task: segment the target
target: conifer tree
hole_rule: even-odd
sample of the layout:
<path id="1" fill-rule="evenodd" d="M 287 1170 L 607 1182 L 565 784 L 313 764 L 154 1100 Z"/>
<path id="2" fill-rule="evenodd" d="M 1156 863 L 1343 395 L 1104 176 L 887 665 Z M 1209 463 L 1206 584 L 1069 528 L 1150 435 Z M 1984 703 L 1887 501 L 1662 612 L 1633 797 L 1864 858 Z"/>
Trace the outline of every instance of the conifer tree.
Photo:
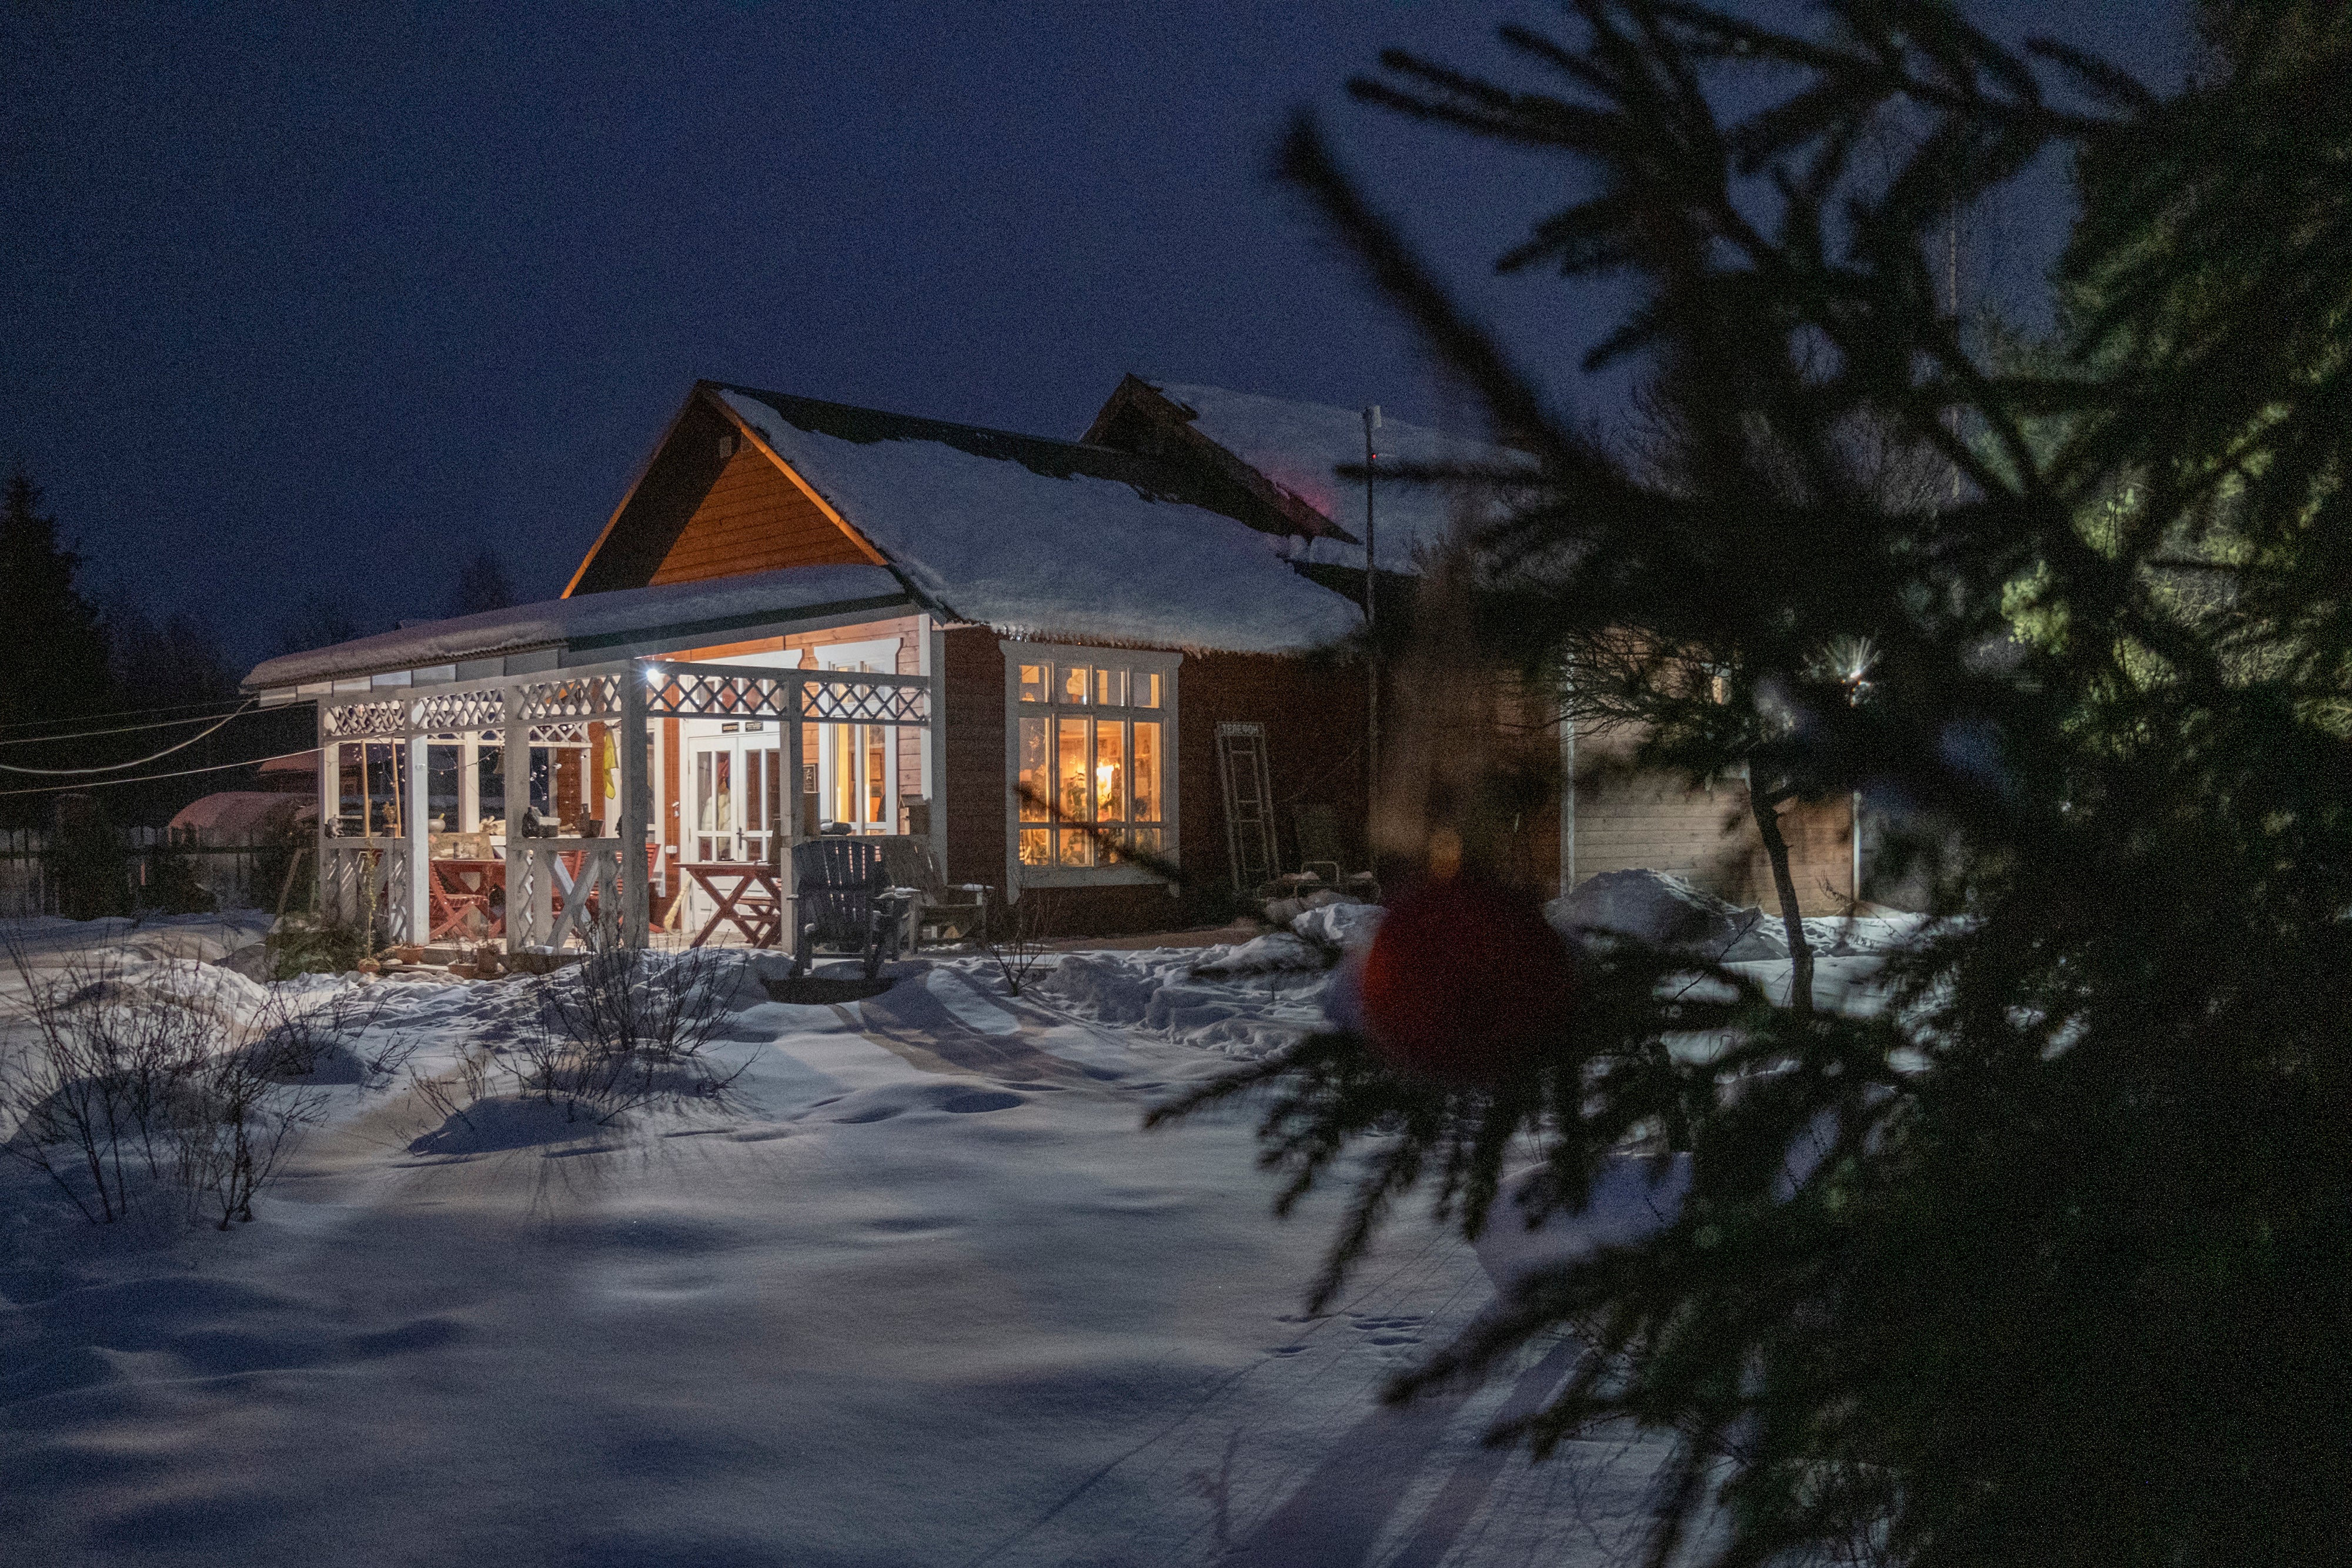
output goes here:
<path id="1" fill-rule="evenodd" d="M 455 617 L 507 608 L 518 602 L 503 559 L 496 551 L 486 548 L 476 550 L 460 567 L 453 582 L 447 612 Z"/>
<path id="2" fill-rule="evenodd" d="M 41 511 L 42 494 L 21 466 L 12 475 L 0 512 L 0 725 L 60 719 L 89 715 L 106 706 L 110 691 L 107 643 L 99 612 L 79 591 L 80 557 L 59 539 L 56 519 Z"/>
<path id="3" fill-rule="evenodd" d="M 1907 801 L 1937 924 L 1889 964 L 1890 1005 L 1869 1015 L 1780 1008 L 1738 973 L 1624 944 L 1588 952 L 1574 1011 L 1530 1020 L 1509 1071 L 1480 1085 L 1415 1081 L 1349 1031 L 1320 1033 L 1159 1113 L 1263 1095 L 1263 1162 L 1286 1175 L 1285 1206 L 1344 1167 L 1361 1174 L 1317 1291 L 1327 1301 L 1391 1207 L 1424 1185 L 1461 1228 L 1573 1217 L 1628 1146 L 1663 1142 L 1683 1172 L 1654 1233 L 1577 1250 L 1522 1281 L 1465 1337 L 1399 1381 L 1396 1398 L 1499 1369 L 1533 1340 L 1567 1330 L 1587 1354 L 1551 1403 L 1500 1433 L 1541 1455 L 1596 1424 L 1630 1418 L 1670 1436 L 1652 1561 L 2233 1564 L 2336 1561 L 2352 1479 L 2352 17 L 2314 0 L 2215 6 L 2216 68 L 2169 97 L 2053 42 L 2009 52 L 1938 0 L 1833 0 L 1823 32 L 1799 36 L 1671 0 L 1574 0 L 1572 37 L 1503 29 L 1537 81 L 1497 84 L 1398 51 L 1355 91 L 1409 115 L 1564 156 L 1588 195 L 1547 218 L 1503 265 L 1631 280 L 1636 304 L 1589 363 L 1642 352 L 1679 367 L 1697 458 L 1672 486 L 1649 482 L 1553 416 L 1520 361 L 1473 326 L 1303 123 L 1283 162 L 1504 436 L 1542 465 L 1456 563 L 1479 587 L 1461 622 L 1421 631 L 1538 673 L 1582 637 L 1727 650 L 1784 721 L 1766 737 L 1664 725 L 1649 757 L 1695 774 L 1748 755 L 1802 795 L 1871 787 Z M 1935 287 L 1946 219 L 2053 149 L 2076 158 L 2084 210 L 2061 271 L 2072 295 L 2062 340 L 2038 369 L 1983 363 Z M 1939 456 L 1962 476 L 1959 497 L 1913 505 L 1859 483 L 1847 444 L 1858 423 Z M 1875 656 L 1862 701 L 1835 653 L 1866 639 Z"/>

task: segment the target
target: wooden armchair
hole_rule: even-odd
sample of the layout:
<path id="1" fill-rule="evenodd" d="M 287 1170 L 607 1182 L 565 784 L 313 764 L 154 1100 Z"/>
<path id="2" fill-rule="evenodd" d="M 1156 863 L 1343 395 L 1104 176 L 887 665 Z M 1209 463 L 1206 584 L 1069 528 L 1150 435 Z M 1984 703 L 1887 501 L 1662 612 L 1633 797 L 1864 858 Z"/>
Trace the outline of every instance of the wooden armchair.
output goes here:
<path id="1" fill-rule="evenodd" d="M 914 890 L 919 897 L 909 923 L 914 937 L 941 941 L 956 941 L 983 928 L 990 886 L 983 884 L 951 884 L 945 882 L 927 838 L 900 834 L 874 840 L 883 846 L 885 866 L 893 885 Z"/>
<path id="2" fill-rule="evenodd" d="M 870 838 L 819 837 L 794 844 L 791 850 L 796 905 L 793 973 L 807 971 L 820 945 L 848 948 L 860 954 L 866 977 L 871 979 L 886 958 L 894 958 L 908 946 L 908 918 L 919 897 L 913 890 L 892 886 L 881 842 Z"/>

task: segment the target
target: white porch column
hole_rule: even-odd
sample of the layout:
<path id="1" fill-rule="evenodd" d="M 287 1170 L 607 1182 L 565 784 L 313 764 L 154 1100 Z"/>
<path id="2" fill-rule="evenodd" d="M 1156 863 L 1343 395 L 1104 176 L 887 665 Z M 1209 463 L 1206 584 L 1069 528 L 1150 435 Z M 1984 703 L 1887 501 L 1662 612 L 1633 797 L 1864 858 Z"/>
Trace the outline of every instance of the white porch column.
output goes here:
<path id="1" fill-rule="evenodd" d="M 647 726 L 645 669 L 642 662 L 632 659 L 621 681 L 621 716 L 614 741 L 618 754 L 621 820 L 619 829 L 623 875 L 622 942 L 625 946 L 643 948 L 649 941 L 647 828 L 652 810 L 651 784 L 647 764 Z"/>
<path id="2" fill-rule="evenodd" d="M 779 889 L 782 908 L 779 932 L 780 945 L 786 952 L 798 952 L 800 925 L 797 895 L 796 861 L 792 850 L 800 841 L 804 801 L 803 792 L 805 684 L 794 671 L 786 670 L 782 684 L 784 736 L 783 764 L 785 781 L 786 820 L 778 836 L 780 865 Z"/>
<path id="3" fill-rule="evenodd" d="M 422 946 L 431 930 L 429 884 L 429 791 L 427 739 L 421 734 L 412 733 L 405 745 L 408 782 L 405 820 L 408 881 L 407 942 Z"/>
<path id="4" fill-rule="evenodd" d="M 942 878 L 948 874 L 947 798 L 945 761 L 945 726 L 944 633 L 926 613 L 920 623 L 923 632 L 922 658 L 918 672 L 932 680 L 928 698 L 929 722 L 918 735 L 924 764 L 924 789 L 929 800 L 932 853 Z"/>
<path id="5" fill-rule="evenodd" d="M 479 758 L 479 732 L 467 732 L 461 737 L 457 829 L 462 831 L 471 833 L 478 831 L 480 824 L 478 762 Z"/>
<path id="6" fill-rule="evenodd" d="M 340 758 L 338 742 L 325 738 L 325 702 L 319 704 L 319 742 L 320 768 L 318 780 L 320 815 L 314 854 L 314 879 L 316 889 L 312 906 L 321 919 L 339 918 L 341 910 L 329 910 L 326 902 L 331 884 L 327 875 L 330 833 L 336 828 L 340 804 Z"/>
<path id="7" fill-rule="evenodd" d="M 533 888 L 530 902 L 526 905 L 520 897 L 530 862 L 521 831 L 523 812 L 530 803 L 530 726 L 522 718 L 526 694 L 520 685 L 509 685 L 503 691 L 502 768 L 505 799 L 506 848 L 506 941 L 509 953 L 520 949 L 527 931 L 534 936 L 543 933 L 550 917 L 541 913 L 549 890 L 542 884 Z"/>

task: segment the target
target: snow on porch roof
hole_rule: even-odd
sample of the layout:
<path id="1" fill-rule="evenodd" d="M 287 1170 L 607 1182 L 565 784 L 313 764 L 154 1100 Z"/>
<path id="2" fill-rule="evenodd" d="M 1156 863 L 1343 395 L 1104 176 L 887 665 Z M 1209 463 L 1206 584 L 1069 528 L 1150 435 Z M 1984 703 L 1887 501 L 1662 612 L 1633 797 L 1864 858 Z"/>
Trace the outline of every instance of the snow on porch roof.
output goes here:
<path id="1" fill-rule="evenodd" d="M 920 422 L 889 421 L 836 434 L 835 406 L 741 387 L 709 384 L 709 389 L 940 611 L 1014 635 L 1100 644 L 1260 653 L 1297 652 L 1341 640 L 1357 625 L 1356 607 L 1293 570 L 1277 537 L 1171 495 L 1150 482 L 1150 464 L 1104 449 Z"/>
<path id="2" fill-rule="evenodd" d="M 1362 412 L 1204 386 L 1139 379 L 1192 416 L 1192 428 L 1360 538 L 1363 530 L 1364 493 L 1361 480 L 1339 479 L 1334 469 L 1364 461 Z M 1412 571 L 1417 553 L 1442 548 L 1450 531 L 1452 497 L 1443 486 L 1376 484 L 1375 510 L 1379 566 L 1386 571 Z M 1532 465 L 1533 458 L 1513 449 L 1395 420 L 1385 420 L 1373 443 L 1383 462 L 1428 465 L 1467 465 L 1507 469 Z M 1330 540 L 1316 546 L 1315 559 L 1361 568 L 1362 545 Z"/>
<path id="3" fill-rule="evenodd" d="M 903 583 L 887 568 L 859 565 L 792 568 L 709 580 L 593 593 L 407 626 L 324 648 L 282 655 L 259 664 L 242 683 L 247 690 L 281 689 L 333 679 L 442 665 L 541 649 L 568 649 L 640 643 L 674 633 L 683 641 L 798 618 L 907 604 L 909 597 Z"/>

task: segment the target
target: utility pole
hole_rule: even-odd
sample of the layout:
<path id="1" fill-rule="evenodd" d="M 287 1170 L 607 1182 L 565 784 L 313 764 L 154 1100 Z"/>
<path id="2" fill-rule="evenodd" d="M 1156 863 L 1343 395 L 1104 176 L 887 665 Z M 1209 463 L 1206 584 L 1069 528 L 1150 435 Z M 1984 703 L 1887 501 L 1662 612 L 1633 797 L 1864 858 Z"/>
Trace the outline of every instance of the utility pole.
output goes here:
<path id="1" fill-rule="evenodd" d="M 1371 404 L 1363 410 L 1365 449 L 1365 549 L 1364 610 L 1368 652 L 1368 689 L 1369 696 L 1367 763 L 1368 849 L 1376 843 L 1372 823 L 1376 816 L 1380 736 L 1379 664 L 1376 635 L 1376 553 L 1374 465 L 1377 458 L 1374 434 L 1381 425 L 1381 407 Z"/>
<path id="2" fill-rule="evenodd" d="M 1959 330 L 1959 298 L 1958 267 L 1958 222 L 1956 198 L 1948 207 L 1948 307 L 1956 337 Z M 1956 459 L 1950 465 L 1951 500 L 1956 504 L 1961 496 L 1961 476 Z M 1948 415 L 1951 433 L 1956 444 L 1960 434 L 1960 413 L 1955 405 Z"/>

